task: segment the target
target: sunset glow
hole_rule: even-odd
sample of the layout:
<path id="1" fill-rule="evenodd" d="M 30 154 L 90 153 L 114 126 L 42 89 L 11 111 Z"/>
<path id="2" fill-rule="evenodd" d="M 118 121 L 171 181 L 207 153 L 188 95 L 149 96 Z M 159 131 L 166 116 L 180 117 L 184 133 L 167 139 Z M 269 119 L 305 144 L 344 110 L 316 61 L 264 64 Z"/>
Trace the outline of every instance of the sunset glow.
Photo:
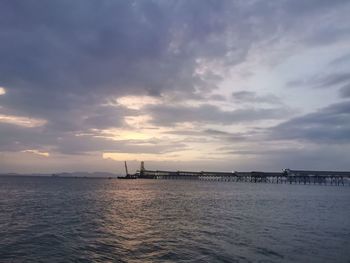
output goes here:
<path id="1" fill-rule="evenodd" d="M 38 127 L 43 125 L 47 122 L 44 120 L 37 119 L 24 117 L 19 116 L 3 115 L 0 114 L 0 122 L 12 124 L 30 128 L 34 127 Z"/>
<path id="2" fill-rule="evenodd" d="M 4 87 L 0 87 L 0 95 L 2 95 L 6 94 L 6 91 Z"/>
<path id="3" fill-rule="evenodd" d="M 30 153 L 41 156 L 48 157 L 51 155 L 47 152 L 42 152 L 38 150 L 32 149 L 29 150 L 23 150 L 22 152 L 26 153 Z"/>
<path id="4" fill-rule="evenodd" d="M 153 105 L 161 103 L 161 100 L 157 98 L 148 96 L 124 96 L 126 97 L 121 97 L 117 99 L 117 103 L 131 109 L 139 110 L 145 106 L 148 105 Z"/>

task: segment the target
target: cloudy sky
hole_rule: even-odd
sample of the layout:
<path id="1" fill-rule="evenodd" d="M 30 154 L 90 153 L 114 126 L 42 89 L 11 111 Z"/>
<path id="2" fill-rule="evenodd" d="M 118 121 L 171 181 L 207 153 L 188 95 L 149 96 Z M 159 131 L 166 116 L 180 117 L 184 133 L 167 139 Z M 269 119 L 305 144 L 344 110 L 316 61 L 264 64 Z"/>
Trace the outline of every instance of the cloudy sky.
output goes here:
<path id="1" fill-rule="evenodd" d="M 82 0 L 72 1 L 0 0 L 0 172 L 21 172 L 99 171 L 122 172 L 122 161 L 127 160 L 132 168 L 136 169 L 139 161 L 145 160 L 148 168 L 158 169 L 219 170 L 266 170 L 277 171 L 286 168 L 350 170 L 350 2 L 346 0 L 229 0 L 118 1 Z"/>

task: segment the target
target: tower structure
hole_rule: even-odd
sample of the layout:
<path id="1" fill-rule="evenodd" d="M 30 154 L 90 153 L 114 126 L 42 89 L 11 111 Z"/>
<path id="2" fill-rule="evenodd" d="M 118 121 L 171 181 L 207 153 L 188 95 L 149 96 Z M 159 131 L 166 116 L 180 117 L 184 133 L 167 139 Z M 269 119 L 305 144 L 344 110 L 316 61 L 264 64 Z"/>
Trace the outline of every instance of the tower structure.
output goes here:
<path id="1" fill-rule="evenodd" d="M 140 170 L 140 177 L 142 178 L 144 175 L 145 168 L 144 165 L 144 161 L 141 161 Z"/>

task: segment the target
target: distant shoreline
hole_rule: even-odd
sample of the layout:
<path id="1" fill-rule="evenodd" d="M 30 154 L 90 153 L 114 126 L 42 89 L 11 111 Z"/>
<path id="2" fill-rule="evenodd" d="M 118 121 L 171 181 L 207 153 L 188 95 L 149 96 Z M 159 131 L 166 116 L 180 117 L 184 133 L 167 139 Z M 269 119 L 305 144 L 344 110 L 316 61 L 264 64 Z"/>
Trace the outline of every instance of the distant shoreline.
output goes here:
<path id="1" fill-rule="evenodd" d="M 117 174 L 107 173 L 61 173 L 55 174 L 57 173 L 51 174 L 27 174 L 7 173 L 2 173 L 1 175 L 0 173 L 0 177 L 36 177 L 55 178 L 79 178 L 98 179 L 103 179 L 116 178 L 121 175 Z"/>

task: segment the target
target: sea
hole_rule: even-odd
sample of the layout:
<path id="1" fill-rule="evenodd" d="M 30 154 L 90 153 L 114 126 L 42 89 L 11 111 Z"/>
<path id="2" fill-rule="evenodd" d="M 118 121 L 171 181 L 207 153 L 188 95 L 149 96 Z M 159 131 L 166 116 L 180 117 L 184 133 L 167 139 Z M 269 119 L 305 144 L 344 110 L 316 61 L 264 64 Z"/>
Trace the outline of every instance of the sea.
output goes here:
<path id="1" fill-rule="evenodd" d="M 350 262 L 350 185 L 342 186 L 301 185 L 185 180 L 130 180 L 79 178 L 7 176 L 0 178 L 0 262 L 171 262 Z"/>

